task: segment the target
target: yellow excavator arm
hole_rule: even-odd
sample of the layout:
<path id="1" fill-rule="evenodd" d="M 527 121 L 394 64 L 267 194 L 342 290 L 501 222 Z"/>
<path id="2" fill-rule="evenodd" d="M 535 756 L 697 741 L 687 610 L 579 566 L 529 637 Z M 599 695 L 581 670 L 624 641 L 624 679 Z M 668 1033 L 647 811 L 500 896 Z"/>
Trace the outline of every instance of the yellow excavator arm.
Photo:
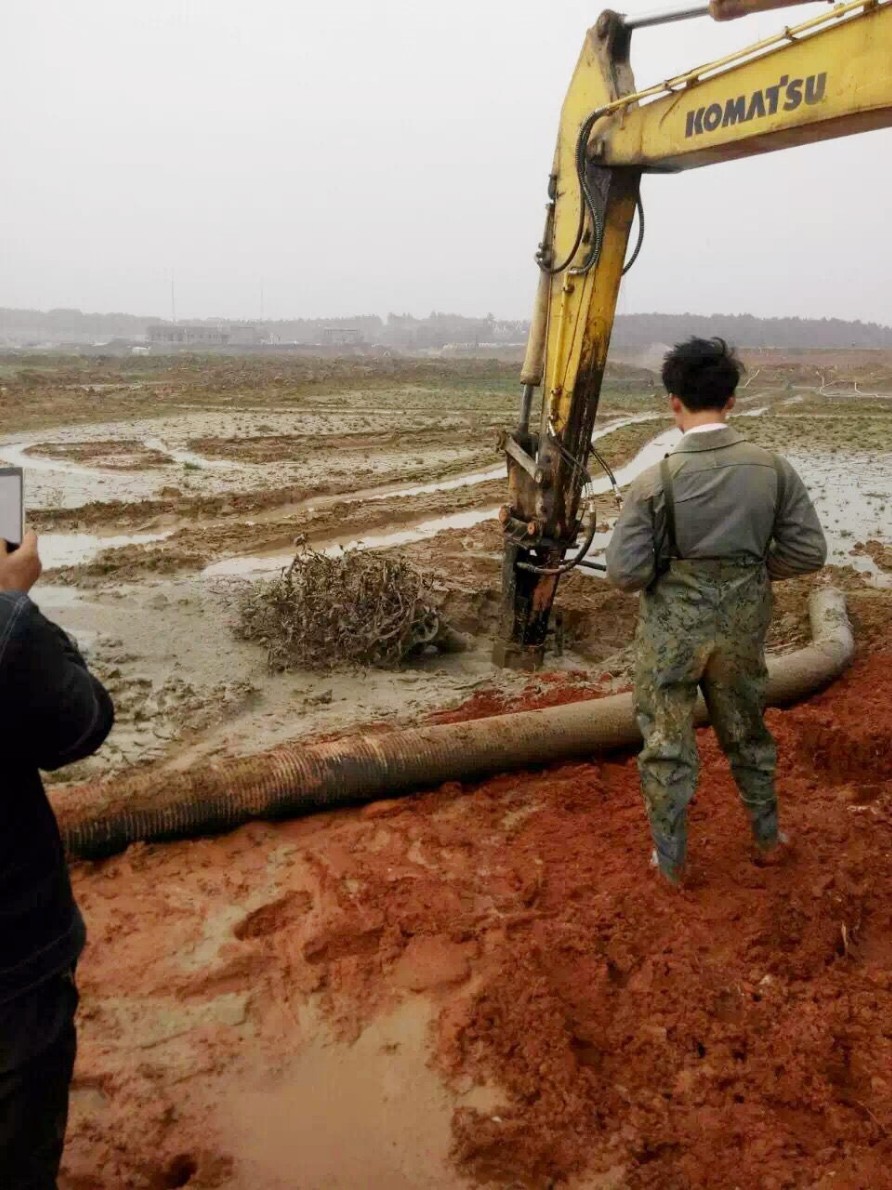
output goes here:
<path id="1" fill-rule="evenodd" d="M 643 172 L 674 172 L 892 125 L 892 0 L 865 0 L 843 4 L 725 57 L 638 92 L 628 60 L 634 29 L 706 14 L 722 20 L 789 5 L 790 0 L 714 0 L 709 4 L 636 19 L 605 11 L 589 31 L 563 106 L 549 192 L 545 231 L 537 256 L 540 278 L 521 378 L 522 396 L 518 427 L 501 437 L 508 464 L 508 502 L 499 515 L 505 532 L 502 612 L 494 660 L 515 668 L 536 668 L 542 661 L 553 600 L 561 574 L 581 564 L 594 532 L 594 501 L 587 497 L 592 436 L 620 282 L 636 210 L 644 227 L 638 187 Z M 536 430 L 531 425 L 537 393 L 542 406 Z"/>

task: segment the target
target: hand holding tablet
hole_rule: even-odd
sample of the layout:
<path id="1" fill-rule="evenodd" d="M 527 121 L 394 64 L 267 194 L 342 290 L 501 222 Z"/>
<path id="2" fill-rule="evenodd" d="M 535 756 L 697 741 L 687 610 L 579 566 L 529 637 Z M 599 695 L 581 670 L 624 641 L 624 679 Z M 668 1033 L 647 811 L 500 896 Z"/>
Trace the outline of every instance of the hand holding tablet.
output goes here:
<path id="1" fill-rule="evenodd" d="M 8 467 L 0 467 L 0 539 L 6 542 L 9 550 L 17 549 L 23 540 L 24 528 L 23 473 L 22 468 Z"/>
<path id="2" fill-rule="evenodd" d="M 38 553 L 36 534 L 32 531 L 24 532 L 23 472 L 21 468 L 0 468 L 0 591 L 28 593 L 41 575 L 42 566 Z"/>

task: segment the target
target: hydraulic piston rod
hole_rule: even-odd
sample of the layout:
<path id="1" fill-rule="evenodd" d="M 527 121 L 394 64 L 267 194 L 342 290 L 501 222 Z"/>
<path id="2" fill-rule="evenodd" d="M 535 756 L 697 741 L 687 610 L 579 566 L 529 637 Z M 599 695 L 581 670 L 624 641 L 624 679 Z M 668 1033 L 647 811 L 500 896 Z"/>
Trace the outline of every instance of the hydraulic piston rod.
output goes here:
<path id="1" fill-rule="evenodd" d="M 692 6 L 686 6 L 646 13 L 635 16 L 623 16 L 623 24 L 625 28 L 631 31 L 710 15 L 710 7 L 708 3 Z"/>
<path id="2" fill-rule="evenodd" d="M 717 21 L 727 21 L 758 13 L 810 2 L 810 0 L 710 0 L 709 3 L 665 9 L 633 16 L 623 16 L 622 21 L 624 28 L 629 31 L 657 26 L 707 16 Z"/>

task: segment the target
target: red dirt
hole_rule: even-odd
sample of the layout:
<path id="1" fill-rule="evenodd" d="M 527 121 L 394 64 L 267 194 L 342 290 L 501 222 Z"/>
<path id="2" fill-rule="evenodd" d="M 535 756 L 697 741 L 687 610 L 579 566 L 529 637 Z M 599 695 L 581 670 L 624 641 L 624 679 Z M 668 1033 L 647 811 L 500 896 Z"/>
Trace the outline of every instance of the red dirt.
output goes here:
<path id="1" fill-rule="evenodd" d="M 779 743 L 783 823 L 794 842 L 783 862 L 756 867 L 726 765 L 709 733 L 701 733 L 703 778 L 690 821 L 692 876 L 681 893 L 660 886 L 647 865 L 649 845 L 633 759 L 566 765 L 303 821 L 251 826 L 223 839 L 142 849 L 74 873 L 93 939 L 82 964 L 84 1011 L 77 1088 L 103 1100 L 76 1107 L 62 1188 L 183 1186 L 170 1171 L 189 1166 L 188 1185 L 246 1187 L 231 1138 L 215 1126 L 215 1101 L 238 1090 L 250 1062 L 279 1063 L 306 1044 L 297 1012 L 310 999 L 344 1037 L 356 1038 L 374 1017 L 410 996 L 426 996 L 434 1006 L 433 1063 L 459 1103 L 475 1081 L 495 1090 L 501 1106 L 487 1111 L 455 1106 L 452 1157 L 470 1178 L 500 1186 L 551 1187 L 583 1175 L 586 1186 L 627 1190 L 892 1188 L 892 765 L 892 650 L 858 662 L 831 690 L 795 710 L 769 713 Z M 147 1006 L 164 997 L 198 1015 L 173 1042 L 145 1040 Z M 245 996 L 244 1019 L 222 1002 Z"/>
<path id="2" fill-rule="evenodd" d="M 613 679 L 607 673 L 595 682 L 587 671 L 541 673 L 517 695 L 507 695 L 495 690 L 480 690 L 456 708 L 432 713 L 425 719 L 428 724 L 446 724 L 462 722 L 525 710 L 541 709 L 601 698 L 612 691 L 596 683 L 607 684 Z"/>

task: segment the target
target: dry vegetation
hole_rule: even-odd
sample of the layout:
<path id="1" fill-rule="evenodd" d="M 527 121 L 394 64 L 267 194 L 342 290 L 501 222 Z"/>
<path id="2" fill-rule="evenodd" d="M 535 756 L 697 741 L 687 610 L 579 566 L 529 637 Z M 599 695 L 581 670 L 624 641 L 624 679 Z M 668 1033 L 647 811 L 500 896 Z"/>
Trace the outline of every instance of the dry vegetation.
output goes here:
<path id="1" fill-rule="evenodd" d="M 272 580 L 242 589 L 238 596 L 235 630 L 238 637 L 261 645 L 266 651 L 268 667 L 273 672 L 299 669 L 326 670 L 341 665 L 399 666 L 412 652 L 442 636 L 440 617 L 431 604 L 431 579 L 401 557 L 351 551 L 333 558 L 303 545 L 284 572 Z"/>
<path id="2" fill-rule="evenodd" d="M 516 403 L 517 365 L 491 360 L 464 360 L 459 363 L 383 358 L 314 358 L 301 355 L 235 357 L 191 355 L 147 357 L 59 357 L 9 353 L 0 357 L 0 416 L 5 434 L 50 426 L 84 424 L 120 419 L 159 417 L 198 406 L 208 409 L 241 409 L 329 407 L 338 393 L 353 393 L 352 406 L 374 412 L 386 408 L 431 410 L 431 395 L 448 393 L 451 405 L 483 412 L 504 400 Z"/>
<path id="3" fill-rule="evenodd" d="M 766 414 L 764 418 L 747 419 L 744 429 L 749 439 L 770 449 L 793 451 L 819 451 L 830 454 L 861 453 L 875 453 L 884 449 L 892 440 L 892 398 L 880 405 L 874 402 L 867 408 L 842 414 L 827 411 L 827 405 L 821 413 L 794 405 L 789 413 Z"/>

